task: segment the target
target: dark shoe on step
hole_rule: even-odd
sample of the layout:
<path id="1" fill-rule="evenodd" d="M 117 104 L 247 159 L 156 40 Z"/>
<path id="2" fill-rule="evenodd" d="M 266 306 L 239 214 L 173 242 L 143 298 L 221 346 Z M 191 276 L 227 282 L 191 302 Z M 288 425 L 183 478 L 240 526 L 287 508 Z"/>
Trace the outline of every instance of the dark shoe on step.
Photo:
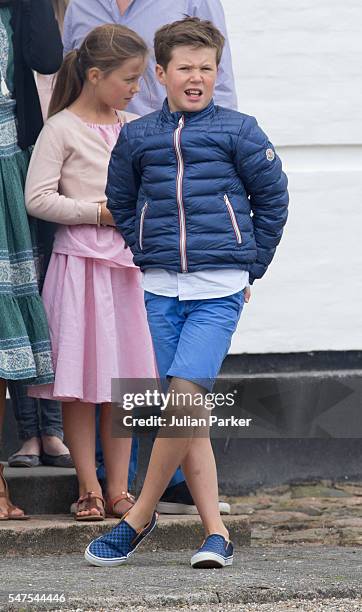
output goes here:
<path id="1" fill-rule="evenodd" d="M 56 455 L 50 455 L 46 453 L 42 453 L 41 458 L 42 463 L 47 466 L 50 466 L 62 468 L 73 468 L 74 464 L 70 454 Z"/>
<path id="2" fill-rule="evenodd" d="M 163 514 L 198 515 L 198 511 L 194 503 L 193 499 L 185 481 L 184 481 L 166 489 L 159 502 L 156 508 L 158 513 Z M 227 502 L 219 501 L 219 508 L 220 514 L 230 514 L 230 506 Z"/>
<path id="3" fill-rule="evenodd" d="M 19 454 L 15 453 L 8 458 L 8 463 L 9 467 L 37 467 L 42 464 L 39 456 L 32 454 Z"/>

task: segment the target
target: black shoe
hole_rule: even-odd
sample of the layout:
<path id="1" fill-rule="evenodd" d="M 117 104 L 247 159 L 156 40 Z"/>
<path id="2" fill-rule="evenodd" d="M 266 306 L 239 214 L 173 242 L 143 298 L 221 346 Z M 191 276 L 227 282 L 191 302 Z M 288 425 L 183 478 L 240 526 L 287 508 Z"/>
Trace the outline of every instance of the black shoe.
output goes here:
<path id="1" fill-rule="evenodd" d="M 8 458 L 8 463 L 9 467 L 37 467 L 42 464 L 39 456 L 32 454 L 19 454 L 15 453 Z"/>
<path id="2" fill-rule="evenodd" d="M 155 510 L 161 514 L 170 514 L 197 515 L 198 511 L 195 505 L 191 494 L 185 481 L 184 481 L 166 489 L 159 502 Z M 219 506 L 220 514 L 230 514 L 230 505 L 225 502 L 219 501 Z"/>
<path id="3" fill-rule="evenodd" d="M 42 453 L 41 458 L 43 465 L 62 468 L 74 468 L 74 464 L 72 459 L 69 453 L 61 455 L 50 455 L 46 453 Z"/>

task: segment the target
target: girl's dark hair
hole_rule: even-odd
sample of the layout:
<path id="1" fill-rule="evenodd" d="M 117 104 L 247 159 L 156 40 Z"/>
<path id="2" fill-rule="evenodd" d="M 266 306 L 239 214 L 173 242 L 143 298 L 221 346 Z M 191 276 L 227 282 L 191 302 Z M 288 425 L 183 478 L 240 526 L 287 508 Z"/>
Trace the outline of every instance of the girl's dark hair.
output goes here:
<path id="1" fill-rule="evenodd" d="M 146 58 L 148 51 L 147 46 L 143 39 L 135 32 L 125 26 L 106 24 L 93 29 L 84 40 L 79 49 L 69 52 L 65 57 L 62 65 L 57 75 L 56 81 L 49 107 L 48 118 L 72 104 L 80 95 L 89 69 L 95 67 L 107 74 L 119 68 L 125 61 L 137 57 Z"/>

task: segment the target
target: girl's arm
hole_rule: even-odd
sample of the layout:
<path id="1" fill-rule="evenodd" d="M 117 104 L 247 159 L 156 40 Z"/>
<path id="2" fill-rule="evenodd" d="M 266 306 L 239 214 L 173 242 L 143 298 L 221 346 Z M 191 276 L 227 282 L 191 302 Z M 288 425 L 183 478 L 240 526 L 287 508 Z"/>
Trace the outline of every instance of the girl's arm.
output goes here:
<path id="1" fill-rule="evenodd" d="M 59 190 L 59 183 L 66 153 L 62 146 L 61 139 L 54 134 L 52 126 L 46 123 L 36 143 L 30 162 L 25 189 L 25 201 L 27 210 L 30 215 L 44 220 L 66 225 L 97 224 L 98 203 L 85 201 L 60 195 Z"/>
<path id="2" fill-rule="evenodd" d="M 58 24 L 55 18 L 51 0 L 20 0 L 19 10 L 21 11 L 22 43 L 22 53 L 25 64 L 32 69 L 42 74 L 53 74 L 59 69 L 62 61 L 63 48 Z"/>

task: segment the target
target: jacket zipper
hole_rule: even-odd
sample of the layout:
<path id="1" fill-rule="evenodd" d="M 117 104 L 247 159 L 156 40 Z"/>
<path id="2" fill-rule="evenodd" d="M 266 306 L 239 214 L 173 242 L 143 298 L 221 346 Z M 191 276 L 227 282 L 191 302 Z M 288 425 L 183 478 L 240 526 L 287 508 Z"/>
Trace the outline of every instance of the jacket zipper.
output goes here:
<path id="1" fill-rule="evenodd" d="M 238 244 L 242 244 L 242 239 L 241 234 L 232 205 L 227 195 L 228 194 L 224 194 L 224 199 L 227 209 L 229 213 L 232 224 L 236 238 Z"/>
<path id="2" fill-rule="evenodd" d="M 141 250 L 143 250 L 143 232 L 145 215 L 147 210 L 148 204 L 148 202 L 145 202 L 141 212 L 140 224 L 139 237 L 139 245 Z"/>
<path id="3" fill-rule="evenodd" d="M 178 207 L 179 220 L 180 236 L 179 246 L 181 262 L 181 269 L 183 273 L 187 273 L 188 269 L 186 249 L 186 223 L 183 199 L 183 186 L 184 164 L 181 146 L 181 132 L 185 124 L 184 116 L 181 116 L 177 128 L 174 133 L 174 146 L 176 153 L 178 168 L 176 183 L 176 195 Z"/>

